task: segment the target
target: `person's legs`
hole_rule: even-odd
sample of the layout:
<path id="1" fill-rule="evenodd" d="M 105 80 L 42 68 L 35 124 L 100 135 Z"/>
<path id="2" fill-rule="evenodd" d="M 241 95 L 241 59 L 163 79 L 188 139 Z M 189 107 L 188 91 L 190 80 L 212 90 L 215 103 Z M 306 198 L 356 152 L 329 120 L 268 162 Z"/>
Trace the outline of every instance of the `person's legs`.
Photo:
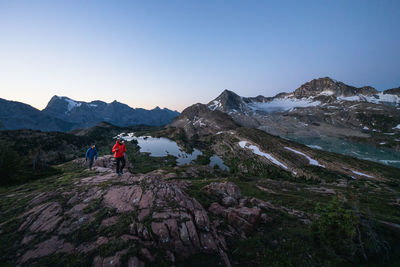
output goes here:
<path id="1" fill-rule="evenodd" d="M 123 170 L 125 166 L 126 162 L 125 163 L 125 158 L 123 157 L 121 157 L 121 162 L 122 164 L 120 170 L 121 175 L 123 172 Z"/>
<path id="2" fill-rule="evenodd" d="M 119 174 L 120 170 L 120 158 L 116 158 L 116 173 Z"/>
<path id="3" fill-rule="evenodd" d="M 94 158 L 89 158 L 89 168 L 91 171 L 93 164 L 93 162 Z"/>

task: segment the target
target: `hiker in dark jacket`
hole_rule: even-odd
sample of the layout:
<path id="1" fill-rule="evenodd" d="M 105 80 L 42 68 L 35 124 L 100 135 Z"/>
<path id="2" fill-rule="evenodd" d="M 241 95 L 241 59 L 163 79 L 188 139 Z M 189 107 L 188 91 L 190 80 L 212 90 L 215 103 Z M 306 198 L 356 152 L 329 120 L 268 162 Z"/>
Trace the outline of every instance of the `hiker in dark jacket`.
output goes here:
<path id="1" fill-rule="evenodd" d="M 127 151 L 124 143 L 125 142 L 120 139 L 117 139 L 116 143 L 113 148 L 112 151 L 116 160 L 116 172 L 119 177 L 122 173 L 123 175 L 123 169 L 125 166 L 125 162 L 124 153 Z"/>
<path id="2" fill-rule="evenodd" d="M 98 160 L 97 159 L 98 157 L 98 153 L 96 148 L 95 145 L 92 145 L 86 152 L 86 162 L 89 158 L 89 169 L 91 170 L 92 168 L 94 159 Z"/>

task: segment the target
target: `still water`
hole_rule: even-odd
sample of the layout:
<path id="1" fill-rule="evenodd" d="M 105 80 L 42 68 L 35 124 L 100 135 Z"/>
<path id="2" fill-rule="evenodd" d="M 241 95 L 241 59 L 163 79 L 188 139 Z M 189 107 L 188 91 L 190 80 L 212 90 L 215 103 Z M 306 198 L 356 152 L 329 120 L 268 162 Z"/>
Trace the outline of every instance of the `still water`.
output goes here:
<path id="1" fill-rule="evenodd" d="M 191 154 L 187 153 L 182 150 L 175 141 L 163 137 L 159 138 L 155 138 L 150 136 L 141 136 L 137 137 L 132 133 L 127 134 L 123 133 L 118 136 L 127 141 L 136 140 L 140 148 L 140 152 L 149 153 L 153 157 L 163 157 L 171 155 L 177 158 L 177 165 L 189 164 L 196 160 L 198 156 L 204 154 L 199 150 L 195 148 Z M 217 166 L 222 170 L 230 171 L 229 169 L 224 163 L 222 159 L 218 155 L 214 155 L 210 157 L 210 161 L 209 165 L 212 167 Z"/>
<path id="2" fill-rule="evenodd" d="M 299 136 L 287 135 L 285 138 L 301 143 L 308 146 L 312 148 L 322 149 L 327 151 L 334 152 L 359 158 L 361 159 L 373 161 L 388 165 L 395 167 L 400 168 L 400 152 L 393 150 L 394 149 L 381 148 L 369 145 L 336 138 L 323 136 L 319 137 Z"/>

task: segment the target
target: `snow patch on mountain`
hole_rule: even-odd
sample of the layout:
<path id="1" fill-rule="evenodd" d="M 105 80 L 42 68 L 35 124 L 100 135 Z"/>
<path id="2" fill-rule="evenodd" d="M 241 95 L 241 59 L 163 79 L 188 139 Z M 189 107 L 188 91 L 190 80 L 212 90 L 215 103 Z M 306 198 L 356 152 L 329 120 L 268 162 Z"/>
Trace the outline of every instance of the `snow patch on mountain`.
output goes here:
<path id="1" fill-rule="evenodd" d="M 247 148 L 251 150 L 254 154 L 262 156 L 266 158 L 275 164 L 285 169 L 288 169 L 288 167 L 276 159 L 271 155 L 267 153 L 260 151 L 260 149 L 256 146 L 246 144 L 249 142 L 245 141 L 241 141 L 240 140 L 239 145 L 241 148 Z"/>
<path id="2" fill-rule="evenodd" d="M 202 122 L 202 118 L 197 118 L 197 117 L 196 115 L 193 122 L 193 126 L 196 126 L 194 125 L 199 124 L 200 127 L 205 127 L 206 125 L 206 124 Z"/>
<path id="3" fill-rule="evenodd" d="M 358 175 L 361 176 L 362 176 L 370 178 L 374 178 L 374 177 L 360 172 L 352 170 L 353 173 Z"/>
<path id="4" fill-rule="evenodd" d="M 208 109 L 215 110 L 220 107 L 221 107 L 221 102 L 217 100 L 215 100 L 212 102 L 214 103 L 208 106 L 210 108 Z"/>
<path id="5" fill-rule="evenodd" d="M 287 147 L 284 148 L 295 153 L 303 156 L 307 158 L 309 162 L 310 165 L 313 165 L 318 166 L 324 168 L 325 168 L 325 166 L 318 163 L 318 161 L 311 158 L 305 154 L 301 152 L 291 148 Z"/>
<path id="6" fill-rule="evenodd" d="M 315 101 L 311 98 L 295 99 L 297 98 L 276 98 L 271 101 L 267 102 L 254 102 L 250 104 L 249 103 L 249 108 L 255 111 L 262 111 L 270 113 L 274 112 L 287 111 L 297 107 L 308 107 L 317 106 L 321 104 L 321 102 L 319 101 Z"/>
<path id="7" fill-rule="evenodd" d="M 77 107 L 78 107 L 82 105 L 82 103 L 77 102 L 71 99 L 66 97 L 64 97 L 60 98 L 67 102 L 68 106 L 67 108 L 69 112 L 70 111 L 74 108 Z"/>
<path id="8" fill-rule="evenodd" d="M 324 90 L 326 91 L 322 91 L 319 95 L 330 96 L 335 94 L 333 91 L 329 90 Z"/>
<path id="9" fill-rule="evenodd" d="M 344 97 L 346 96 L 339 96 L 337 99 L 341 101 L 367 102 L 375 104 L 389 104 L 398 105 L 400 102 L 400 97 L 396 95 L 389 94 L 385 94 L 381 92 L 382 93 L 371 95 L 373 96 L 360 95 L 350 96 Z"/>

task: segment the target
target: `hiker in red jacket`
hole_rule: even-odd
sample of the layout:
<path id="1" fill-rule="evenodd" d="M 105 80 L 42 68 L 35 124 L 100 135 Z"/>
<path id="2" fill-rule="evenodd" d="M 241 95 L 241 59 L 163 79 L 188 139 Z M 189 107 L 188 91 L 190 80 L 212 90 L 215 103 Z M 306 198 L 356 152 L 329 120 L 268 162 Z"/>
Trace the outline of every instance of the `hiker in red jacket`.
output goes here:
<path id="1" fill-rule="evenodd" d="M 112 151 L 116 160 L 116 172 L 118 176 L 122 176 L 121 175 L 123 172 L 123 168 L 125 167 L 125 163 L 124 152 L 126 152 L 127 151 L 124 143 L 125 142 L 120 139 L 117 139 L 116 143 L 113 147 Z"/>

